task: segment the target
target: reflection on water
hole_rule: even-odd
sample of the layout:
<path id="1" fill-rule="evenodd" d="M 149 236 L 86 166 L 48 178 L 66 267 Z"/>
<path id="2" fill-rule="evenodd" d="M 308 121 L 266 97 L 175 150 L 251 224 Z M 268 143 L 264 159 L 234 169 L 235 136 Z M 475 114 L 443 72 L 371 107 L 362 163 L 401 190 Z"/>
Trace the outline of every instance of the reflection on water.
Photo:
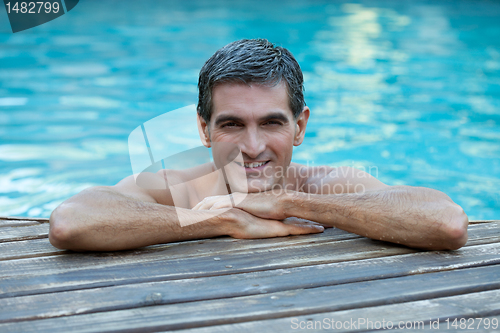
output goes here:
<path id="1" fill-rule="evenodd" d="M 152 2 L 145 6 L 132 1 L 110 2 L 86 2 L 60 19 L 22 33 L 12 34 L 5 18 L 0 24 L 0 215 L 48 216 L 58 203 L 88 186 L 114 184 L 131 172 L 127 143 L 129 133 L 139 125 L 165 112 L 197 102 L 197 74 L 204 61 L 218 48 L 236 39 L 263 37 L 289 48 L 296 56 L 304 71 L 307 103 L 312 112 L 304 144 L 294 150 L 294 161 L 306 164 L 350 165 L 375 170 L 381 180 L 391 185 L 401 184 L 432 187 L 444 191 L 463 207 L 472 219 L 500 219 L 500 68 L 500 4 L 488 1 L 460 2 L 434 1 L 347 3 L 298 1 L 284 7 L 276 3 L 247 1 L 184 4 Z M 182 139 L 197 141 L 196 136 Z"/>

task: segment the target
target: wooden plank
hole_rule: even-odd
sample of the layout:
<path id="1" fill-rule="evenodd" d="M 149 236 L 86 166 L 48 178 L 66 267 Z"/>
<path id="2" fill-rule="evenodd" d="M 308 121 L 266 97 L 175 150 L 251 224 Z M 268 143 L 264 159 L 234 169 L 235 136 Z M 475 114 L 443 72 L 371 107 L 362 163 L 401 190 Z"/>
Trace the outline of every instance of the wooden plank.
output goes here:
<path id="1" fill-rule="evenodd" d="M 124 330 L 145 332 L 149 331 L 198 327 L 240 322 L 305 315 L 344 310 L 360 309 L 397 303 L 403 303 L 424 300 L 428 303 L 433 303 L 432 298 L 455 296 L 459 299 L 467 298 L 466 307 L 470 310 L 475 305 L 475 314 L 490 315 L 494 312 L 500 313 L 500 277 L 500 269 L 494 265 L 460 270 L 414 275 L 409 276 L 348 284 L 307 289 L 300 289 L 269 294 L 165 305 L 152 305 L 134 309 L 78 315 L 12 323 L 0 324 L 0 331 L 9 332 L 14 329 L 25 332 L 45 332 L 60 327 L 73 332 L 95 330 L 102 332 Z M 407 318 L 416 318 L 413 311 Z"/>
<path id="2" fill-rule="evenodd" d="M 210 239 L 205 239 L 154 245 L 131 251 L 127 251 L 100 253 L 93 253 L 100 258 L 114 256 L 115 260 L 123 255 L 128 256 L 146 253 L 151 253 L 164 251 L 168 249 L 170 258 L 179 257 L 184 257 L 200 255 L 213 254 L 229 250 L 236 251 L 253 250 L 257 248 L 267 248 L 274 247 L 278 245 L 285 246 L 289 246 L 297 244 L 315 243 L 358 238 L 362 237 L 339 229 L 338 229 L 330 228 L 326 233 L 300 236 L 283 237 L 271 239 L 255 240 L 238 240 L 228 237 L 221 237 Z M 50 245 L 47 240 L 40 240 L 38 244 L 36 241 L 20 242 L 0 243 L 0 260 L 6 260 L 32 257 L 32 251 L 36 251 L 36 256 L 59 254 L 58 250 Z M 68 251 L 65 254 L 74 255 L 74 252 Z M 42 246 L 48 251 L 43 253 Z M 43 241 L 47 245 L 40 245 Z M 91 257 L 92 253 L 86 253 Z M 183 249 L 176 249 L 180 246 Z M 4 248 L 9 250 L 4 251 Z"/>
<path id="3" fill-rule="evenodd" d="M 42 256 L 57 255 L 67 253 L 67 251 L 58 249 L 51 245 L 47 237 L 40 239 L 35 239 L 11 242 L 0 243 L 0 260 L 9 260 Z"/>
<path id="4" fill-rule="evenodd" d="M 455 318 L 482 318 L 497 319 L 500 324 L 500 315 L 498 315 L 498 308 L 500 300 L 500 292 L 496 290 L 477 293 L 439 298 L 387 305 L 377 306 L 358 309 L 288 317 L 284 318 L 253 321 L 231 324 L 204 327 L 182 330 L 183 333 L 219 333 L 290 332 L 304 331 L 313 332 L 320 331 L 351 332 L 374 332 L 383 330 L 374 328 L 384 325 L 390 332 L 406 333 L 411 332 L 499 332 L 500 325 L 494 328 L 490 325 L 487 329 L 484 323 L 480 324 L 479 319 L 475 321 L 476 325 L 482 325 L 476 329 L 468 328 L 463 329 L 447 328 L 447 318 L 451 324 Z M 399 324 L 413 328 L 397 329 Z M 429 322 L 433 322 L 433 328 L 429 327 Z M 439 328 L 435 327 L 438 320 Z M 485 302 L 495 303 L 489 305 Z M 480 309 L 485 312 L 478 313 Z M 388 329 L 392 325 L 394 329 Z M 316 325 L 316 329 L 310 328 Z M 495 313 L 489 316 L 488 313 Z M 336 326 L 341 328 L 331 328 Z M 301 325 L 305 329 L 300 329 Z"/>
<path id="5" fill-rule="evenodd" d="M 343 260 L 353 260 L 415 252 L 419 251 L 388 243 L 370 240 L 336 229 L 327 229 L 324 233 L 320 234 L 257 240 L 237 240 L 229 237 L 207 240 L 174 243 L 132 251 L 96 253 L 76 253 L 64 254 L 54 257 L 33 258 L 18 260 L 0 261 L 0 278 L 19 275 L 35 275 L 58 274 L 74 270 L 91 269 L 121 265 L 125 265 L 155 261 L 175 260 L 198 256 L 202 257 L 224 255 L 239 253 L 253 257 L 260 254 L 266 262 L 281 260 L 289 261 L 293 257 L 279 252 L 284 251 L 292 251 L 295 256 L 294 265 L 301 266 L 297 256 L 302 253 L 304 265 Z M 468 246 L 486 242 L 498 241 L 498 237 L 492 240 L 490 236 L 495 227 L 500 225 L 484 224 L 471 229 Z M 332 241 L 347 241 L 349 240 L 358 242 L 332 245 Z M 311 254 L 310 247 L 317 252 Z M 338 254 L 338 258 L 332 254 Z"/>
<path id="6" fill-rule="evenodd" d="M 493 222 L 489 223 L 484 223 L 472 225 L 468 226 L 468 233 L 469 237 L 466 246 L 489 243 L 500 242 L 500 222 Z"/>
<path id="7" fill-rule="evenodd" d="M 0 220 L 0 228 L 5 227 L 15 227 L 24 226 L 39 225 L 42 223 L 38 221 L 29 220 L 25 220 L 17 219 L 15 220 Z"/>
<path id="8" fill-rule="evenodd" d="M 74 287 L 83 285 L 100 286 L 138 282 L 149 282 L 168 279 L 218 275 L 290 267 L 306 266 L 316 264 L 364 259 L 416 252 L 416 250 L 384 244 L 364 238 L 315 244 L 297 245 L 293 247 L 281 247 L 258 249 L 252 252 L 246 251 L 241 253 L 237 251 L 187 258 L 170 259 L 167 251 L 163 252 L 163 256 L 155 256 L 156 260 L 142 260 L 150 253 L 128 258 L 116 258 L 117 263 L 113 265 L 114 256 L 107 255 L 101 258 L 94 255 L 90 257 L 84 254 L 65 255 L 27 259 L 0 261 L 0 270 L 4 277 L 0 278 L 0 298 L 8 296 L 17 295 L 21 292 L 63 290 L 71 285 Z M 126 278 L 131 273 L 137 277 L 131 280 Z"/>
<path id="9" fill-rule="evenodd" d="M 497 235 L 500 230 L 500 221 L 493 221 L 493 222 L 477 224 L 469 225 L 468 230 L 468 231 L 473 230 L 490 230 L 494 233 L 496 229 L 496 233 Z"/>
<path id="10" fill-rule="evenodd" d="M 4 216 L 0 216 L 0 220 L 13 220 L 11 221 L 20 220 L 24 220 L 37 221 L 43 223 L 48 223 L 49 221 L 49 219 L 48 218 L 30 217 L 22 217 Z"/>
<path id="11" fill-rule="evenodd" d="M 8 242 L 0 243 L 0 260 L 8 260 L 25 258 L 42 256 L 59 255 L 67 252 L 53 247 L 46 238 L 36 240 Z M 340 230 L 341 229 L 331 228 L 321 234 L 296 237 L 289 237 L 272 240 L 270 239 L 264 242 L 253 240 L 243 240 L 237 243 L 243 247 L 239 250 L 250 249 L 257 247 L 276 246 L 276 243 L 281 244 L 294 244 L 312 242 L 321 242 L 345 239 L 361 238 L 360 236 Z M 467 245 L 484 244 L 486 239 L 489 243 L 496 242 L 500 242 L 500 222 L 482 223 L 469 226 L 469 239 Z M 207 252 L 216 253 L 217 249 L 207 249 L 207 244 L 211 244 L 223 240 L 227 241 L 227 238 L 221 238 L 209 239 L 204 245 L 194 251 L 184 250 L 180 252 L 183 256 L 200 255 Z M 144 248 L 142 250 L 151 252 L 160 251 L 165 248 L 165 245 L 157 245 Z M 177 246 L 183 244 L 187 242 L 178 242 L 171 246 Z M 172 257 L 172 250 L 169 255 Z M 201 244 L 193 242 L 191 244 Z M 251 244 L 257 244 L 255 247 Z"/>
<path id="12" fill-rule="evenodd" d="M 19 262 L 0 262 L 1 277 L 18 275 L 58 273 L 60 271 L 52 271 L 54 267 L 65 270 L 80 269 L 91 267 L 125 264 L 138 261 L 144 262 L 158 260 L 164 260 L 167 256 L 171 259 L 184 258 L 194 256 L 216 255 L 222 253 L 241 251 L 251 253 L 270 250 L 275 251 L 283 250 L 290 246 L 313 246 L 334 241 L 365 238 L 334 228 L 328 228 L 324 233 L 311 235 L 285 237 L 256 240 L 239 240 L 228 237 L 221 237 L 213 239 L 199 240 L 166 244 L 131 251 L 87 253 L 78 253 L 68 252 L 69 254 L 60 255 L 56 258 L 47 257 L 40 261 L 36 258 Z M 473 245 L 499 241 L 500 235 L 500 223 L 490 223 L 470 227 L 468 246 Z M 392 248 L 397 247 L 404 253 L 409 252 L 408 248 L 384 242 L 371 241 L 379 245 L 381 250 L 388 247 Z M 137 254 L 142 254 L 138 260 Z"/>
<path id="13" fill-rule="evenodd" d="M 285 238 L 265 239 L 257 241 L 253 240 L 239 240 L 228 237 L 223 242 L 210 242 L 206 240 L 173 244 L 166 244 L 160 247 L 154 247 L 148 251 L 140 250 L 113 252 L 94 252 L 82 253 L 68 252 L 68 254 L 51 257 L 35 258 L 1 261 L 0 266 L 1 277 L 32 274 L 32 275 L 55 274 L 66 271 L 89 268 L 106 267 L 140 262 L 174 260 L 198 256 L 203 257 L 241 252 L 253 255 L 275 253 L 286 251 L 291 247 L 296 251 L 305 248 L 322 246 L 328 248 L 337 242 L 333 241 L 339 238 L 338 242 L 357 240 L 369 247 L 369 251 L 388 251 L 398 253 L 415 252 L 405 247 L 395 247 L 391 245 L 355 236 L 334 233 L 333 237 L 324 237 L 325 242 L 319 241 L 321 237 L 311 237 L 293 236 Z M 340 248 L 344 248 L 348 245 L 339 244 Z"/>
<path id="14" fill-rule="evenodd" d="M 0 216 L 0 221 L 3 220 L 24 220 L 37 221 L 43 223 L 47 223 L 49 222 L 49 218 L 31 217 L 25 217 L 5 216 Z M 468 222 L 471 224 L 487 223 L 494 222 L 500 222 L 500 220 L 496 219 L 494 220 L 472 220 Z"/>
<path id="15" fill-rule="evenodd" d="M 8 220 L 0 220 L 0 242 L 15 241 L 20 240 L 44 238 L 48 237 L 48 229 L 49 231 L 48 219 L 32 219 L 12 218 Z M 488 224 L 496 227 L 500 224 L 500 220 L 493 220 L 489 221 L 472 221 L 476 224 L 471 224 L 468 228 L 473 228 L 479 225 L 486 225 Z M 313 235 L 320 239 L 322 234 L 317 234 Z M 330 228 L 326 231 L 335 230 L 340 230 L 335 228 Z M 356 237 L 357 236 L 351 233 L 352 237 Z M 350 233 L 344 232 L 346 235 Z"/>
<path id="16" fill-rule="evenodd" d="M 373 269 L 376 276 L 380 276 L 380 265 L 387 265 L 392 260 L 399 262 L 414 262 L 413 271 L 410 267 L 406 274 L 418 274 L 426 272 L 426 265 L 432 265 L 430 271 L 438 269 L 453 269 L 459 267 L 466 267 L 495 264 L 500 263 L 500 243 L 466 247 L 459 251 L 420 252 L 409 255 L 383 258 L 392 254 L 388 251 L 385 252 L 372 243 L 372 252 L 365 252 L 371 247 L 361 242 L 351 243 L 339 247 L 336 242 L 329 248 L 311 248 L 308 254 L 286 251 L 266 254 L 228 254 L 216 257 L 198 257 L 182 259 L 147 262 L 137 262 L 125 265 L 109 266 L 105 268 L 91 268 L 41 275 L 16 276 L 0 279 L 0 298 L 38 294 L 52 292 L 150 282 L 228 275 L 232 274 L 283 269 L 289 272 L 295 267 L 312 267 L 329 262 L 338 264 L 335 273 L 339 280 L 346 282 L 353 281 L 368 274 L 369 269 Z M 383 275 L 400 274 L 401 269 L 391 264 L 384 271 Z M 362 266 L 369 254 L 373 258 L 388 259 Z M 320 273 L 313 271 L 305 274 L 316 275 Z M 371 242 L 363 238 L 361 241 Z M 266 288 L 259 286 L 258 290 Z"/>
<path id="17" fill-rule="evenodd" d="M 470 225 L 468 227 L 468 237 L 469 235 L 468 241 L 474 240 L 477 239 L 481 239 L 491 237 L 497 237 L 500 233 L 500 222 L 494 222 L 490 223 L 485 223 Z"/>
<path id="18" fill-rule="evenodd" d="M 483 247 L 471 247 L 459 254 L 424 252 L 409 255 L 365 260 L 354 262 L 346 262 L 237 274 L 124 285 L 37 295 L 6 298 L 0 299 L 0 308 L 4 309 L 0 315 L 0 321 L 32 319 L 139 307 L 151 304 L 166 304 L 261 294 L 295 289 L 312 288 L 381 279 L 393 278 L 402 276 L 474 267 L 482 265 L 500 264 L 499 254 L 489 253 L 490 248 Z M 161 297 L 151 297 L 159 293 Z M 32 307 L 36 303 L 36 308 Z"/>
<path id="19" fill-rule="evenodd" d="M 21 224 L 8 225 L 11 227 L 24 227 L 17 229 L 10 228 L 7 230 L 0 230 L 0 243 L 4 237 L 8 237 L 7 241 L 11 241 L 22 229 L 22 235 L 31 235 L 35 236 L 39 234 L 41 230 L 45 230 L 48 235 L 49 225 L 44 223 L 44 224 L 34 221 L 27 221 L 15 220 L 13 223 L 19 222 Z M 355 238 L 360 236 L 335 228 L 326 228 L 327 232 L 325 233 L 307 235 L 303 235 L 300 237 L 307 240 L 314 238 L 314 241 L 318 240 L 324 237 L 329 238 L 332 232 L 337 235 L 338 239 L 348 239 Z M 209 239 L 202 239 L 205 242 L 230 242 L 235 239 L 228 237 L 216 237 Z M 168 243 L 172 245 L 177 244 L 184 244 L 192 242 L 196 242 L 200 243 L 201 240 L 196 240 Z M 9 230 L 15 230 L 16 234 L 11 237 L 9 233 Z M 283 239 L 292 239 L 293 236 L 289 237 L 280 237 Z M 7 223 L 11 223 L 12 221 L 4 221 Z M 251 242 L 255 240 L 245 240 Z M 30 223 L 25 225 L 21 223 Z M 46 229 L 39 229 L 44 228 Z"/>
<path id="20" fill-rule="evenodd" d="M 48 238 L 49 224 L 43 223 L 45 224 L 40 224 L 35 225 L 21 226 L 8 226 L 0 228 L 0 243 L 5 242 L 20 241 L 24 240 L 33 239 Z"/>
<path id="21" fill-rule="evenodd" d="M 472 220 L 474 221 L 469 221 L 469 224 L 476 224 L 485 223 L 500 222 L 500 220 Z"/>

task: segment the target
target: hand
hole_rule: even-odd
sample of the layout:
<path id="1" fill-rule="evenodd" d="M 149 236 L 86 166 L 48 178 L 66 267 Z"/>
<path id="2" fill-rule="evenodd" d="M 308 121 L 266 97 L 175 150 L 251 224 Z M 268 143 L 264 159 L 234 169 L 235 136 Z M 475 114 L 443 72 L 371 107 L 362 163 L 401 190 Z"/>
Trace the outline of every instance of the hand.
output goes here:
<path id="1" fill-rule="evenodd" d="M 297 235 L 319 233 L 324 231 L 324 227 L 317 223 L 297 218 L 289 218 L 282 222 L 270 219 L 262 219 L 237 208 L 224 212 L 221 216 L 225 223 L 226 229 L 225 234 L 235 238 L 248 239 L 263 238 L 280 237 L 292 235 Z"/>
<path id="2" fill-rule="evenodd" d="M 204 198 L 202 201 L 192 208 L 194 210 L 210 210 L 228 208 L 232 208 L 234 202 L 238 208 L 258 217 L 266 219 L 281 220 L 287 218 L 283 204 L 284 196 L 291 193 L 285 192 L 276 194 L 271 191 L 266 192 L 252 193 L 242 193 L 236 192 L 229 195 L 213 196 Z"/>
<path id="3" fill-rule="evenodd" d="M 243 193 L 235 192 L 235 193 L 227 195 L 212 196 L 206 197 L 191 209 L 194 210 L 212 210 L 228 208 L 233 208 L 233 203 L 239 203 L 244 199 L 247 194 Z"/>

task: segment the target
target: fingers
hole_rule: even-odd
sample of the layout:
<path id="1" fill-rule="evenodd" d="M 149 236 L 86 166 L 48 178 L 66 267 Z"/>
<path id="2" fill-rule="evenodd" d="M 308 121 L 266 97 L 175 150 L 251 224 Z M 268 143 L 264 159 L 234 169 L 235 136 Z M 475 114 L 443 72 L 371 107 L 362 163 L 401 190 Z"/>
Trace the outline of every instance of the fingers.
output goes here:
<path id="1" fill-rule="evenodd" d="M 299 235 L 317 233 L 323 232 L 325 230 L 322 226 L 311 223 L 307 223 L 299 222 L 290 224 L 286 224 L 280 221 L 266 220 L 262 220 L 265 222 L 253 224 L 252 232 L 250 233 L 254 233 L 254 237 L 258 238 L 279 237 L 287 236 L 292 235 Z"/>
<path id="2" fill-rule="evenodd" d="M 200 207 L 204 205 L 204 201 L 203 200 L 201 201 L 196 205 L 191 209 L 193 210 L 198 210 L 202 209 Z"/>
<path id="3" fill-rule="evenodd" d="M 325 228 L 333 228 L 333 226 L 331 226 L 316 222 L 300 218 L 294 217 L 290 217 L 283 220 L 283 223 L 288 224 L 298 224 L 296 223 L 302 224 L 306 223 L 315 225 L 322 226 Z"/>
<path id="4" fill-rule="evenodd" d="M 232 206 L 231 202 L 225 201 L 217 201 L 219 202 L 215 202 L 209 209 L 210 210 L 222 209 L 227 208 L 232 208 Z"/>
<path id="5" fill-rule="evenodd" d="M 309 224 L 293 224 L 285 225 L 290 233 L 290 235 L 310 234 L 313 233 L 320 233 L 324 231 L 324 227 L 320 225 L 311 224 L 307 223 Z"/>
<path id="6" fill-rule="evenodd" d="M 215 196 L 207 197 L 205 198 L 192 208 L 192 210 L 210 210 L 226 208 L 232 208 L 231 198 L 227 195 L 223 196 Z"/>
<path id="7" fill-rule="evenodd" d="M 247 212 L 234 207 L 231 211 L 228 227 L 229 235 L 235 238 L 252 239 L 278 237 L 293 235 L 298 235 L 320 233 L 324 231 L 324 227 L 317 223 L 301 219 L 286 219 L 285 222 L 278 220 L 260 218 Z"/>

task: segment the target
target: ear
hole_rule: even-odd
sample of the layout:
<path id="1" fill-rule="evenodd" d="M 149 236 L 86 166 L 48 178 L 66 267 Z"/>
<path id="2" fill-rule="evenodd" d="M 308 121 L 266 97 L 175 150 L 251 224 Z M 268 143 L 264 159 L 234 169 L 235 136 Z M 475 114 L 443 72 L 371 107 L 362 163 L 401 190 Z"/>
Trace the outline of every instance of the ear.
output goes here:
<path id="1" fill-rule="evenodd" d="M 299 146 L 303 141 L 305 134 L 307 124 L 310 113 L 310 109 L 306 106 L 305 106 L 302 112 L 299 116 L 296 123 L 295 133 L 294 140 L 294 146 Z"/>
<path id="2" fill-rule="evenodd" d="M 210 137 L 208 127 L 209 126 L 201 116 L 197 113 L 197 121 L 198 129 L 201 141 L 205 147 L 210 148 L 211 146 Z"/>

